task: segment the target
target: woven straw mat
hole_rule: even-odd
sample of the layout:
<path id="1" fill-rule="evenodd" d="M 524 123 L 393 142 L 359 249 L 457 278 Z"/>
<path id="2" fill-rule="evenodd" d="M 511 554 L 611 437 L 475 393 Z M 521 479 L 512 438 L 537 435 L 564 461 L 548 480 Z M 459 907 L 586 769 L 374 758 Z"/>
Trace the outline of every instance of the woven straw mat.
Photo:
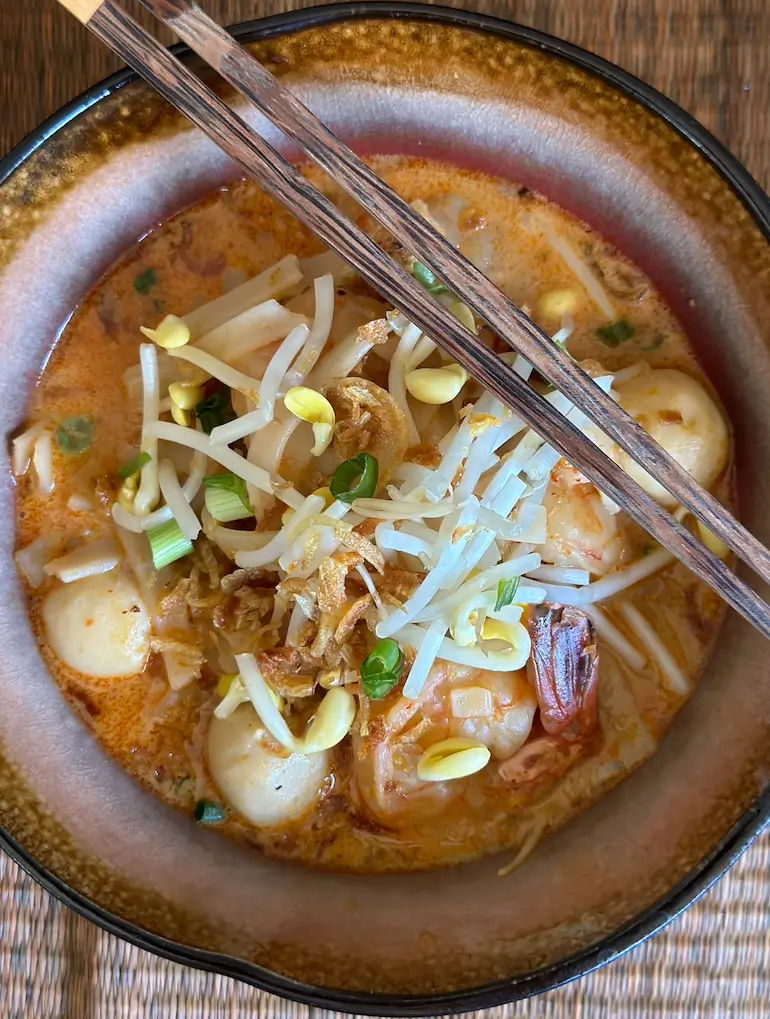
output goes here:
<path id="1" fill-rule="evenodd" d="M 0 854 L 0 1019 L 298 1019 L 325 1019 L 332 1014 L 278 999 L 235 981 L 169 963 L 103 932 L 56 901 L 6 857 Z M 768 921 L 770 834 L 766 834 L 742 857 L 729 874 L 664 931 L 613 964 L 563 988 L 519 1004 L 485 1012 L 485 1019 L 561 1019 L 568 1016 L 584 1019 L 654 1019 L 664 1017 L 770 1016 L 770 925 Z"/>

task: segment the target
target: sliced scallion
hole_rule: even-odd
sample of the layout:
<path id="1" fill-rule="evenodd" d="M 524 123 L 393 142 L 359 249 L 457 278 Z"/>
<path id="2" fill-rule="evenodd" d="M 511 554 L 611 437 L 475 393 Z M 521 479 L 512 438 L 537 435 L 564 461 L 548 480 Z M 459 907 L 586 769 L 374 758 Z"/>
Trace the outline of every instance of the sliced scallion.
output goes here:
<path id="1" fill-rule="evenodd" d="M 150 454 L 146 452 L 140 452 L 137 456 L 133 458 L 116 471 L 117 476 L 124 479 L 131 477 L 140 472 L 142 468 L 151 462 L 152 458 Z"/>
<path id="2" fill-rule="evenodd" d="M 55 432 L 56 442 L 62 451 L 69 454 L 81 454 L 89 448 L 93 440 L 93 426 L 91 420 L 87 417 L 75 416 L 63 420 Z"/>
<path id="3" fill-rule="evenodd" d="M 502 608 L 513 603 L 519 584 L 520 577 L 515 577 L 508 580 L 502 580 L 498 582 L 497 595 L 494 610 L 498 611 Z"/>
<path id="4" fill-rule="evenodd" d="M 379 641 L 373 650 L 363 662 L 360 671 L 362 688 L 366 696 L 374 700 L 378 700 L 386 696 L 398 682 L 403 674 L 404 662 L 404 656 L 398 644 L 390 638 L 386 638 Z"/>
<path id="5" fill-rule="evenodd" d="M 350 503 L 359 498 L 372 498 L 375 494 L 377 487 L 379 475 L 379 467 L 377 459 L 368 453 L 362 452 L 354 457 L 345 461 L 337 467 L 330 481 L 329 487 L 333 497 L 343 502 Z"/>
<path id="6" fill-rule="evenodd" d="M 434 296 L 448 292 L 448 288 L 440 281 L 432 270 L 419 261 L 413 262 L 411 271 L 413 276 L 422 287 Z"/>
<path id="7" fill-rule="evenodd" d="M 219 522 L 225 523 L 254 516 L 254 512 L 248 498 L 246 482 L 235 474 L 229 472 L 206 477 L 203 481 L 205 488 L 205 506 L 213 518 Z"/>
<path id="8" fill-rule="evenodd" d="M 221 824 L 226 818 L 226 814 L 224 809 L 218 804 L 211 801 L 204 800 L 200 800 L 195 803 L 194 814 L 195 820 L 204 824 Z"/>
<path id="9" fill-rule="evenodd" d="M 155 570 L 159 570 L 194 551 L 192 543 L 184 534 L 175 519 L 146 530 Z"/>
<path id="10" fill-rule="evenodd" d="M 635 335 L 635 329 L 631 323 L 624 319 L 622 319 L 596 329 L 596 334 L 601 341 L 606 345 L 613 348 L 630 339 Z"/>
<path id="11" fill-rule="evenodd" d="M 199 402 L 195 408 L 196 415 L 205 434 L 210 434 L 213 429 L 218 426 L 234 419 L 236 415 L 232 407 L 230 389 L 226 386 L 221 386 L 214 393 Z"/>
<path id="12" fill-rule="evenodd" d="M 158 281 L 156 270 L 152 268 L 148 268 L 135 277 L 133 285 L 136 292 L 142 295 L 146 295 L 152 287 L 156 285 Z"/>

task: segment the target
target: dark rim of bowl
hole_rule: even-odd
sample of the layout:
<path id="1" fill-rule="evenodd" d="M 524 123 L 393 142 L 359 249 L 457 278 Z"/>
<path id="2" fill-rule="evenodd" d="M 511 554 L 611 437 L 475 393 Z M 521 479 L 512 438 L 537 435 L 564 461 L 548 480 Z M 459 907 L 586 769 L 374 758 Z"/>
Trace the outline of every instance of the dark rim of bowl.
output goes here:
<path id="1" fill-rule="evenodd" d="M 360 993 L 318 987 L 293 981 L 246 961 L 185 946 L 156 935 L 118 917 L 76 892 L 30 855 L 5 829 L 0 826 L 0 847 L 31 876 L 67 906 L 114 935 L 172 961 L 241 980 L 269 992 L 313 1006 L 366 1015 L 421 1016 L 464 1012 L 496 1006 L 557 988 L 612 961 L 656 933 L 701 896 L 730 867 L 770 822 L 770 789 L 765 790 L 705 859 L 653 906 L 597 944 L 556 964 L 525 975 L 475 988 L 445 994 L 405 996 Z M 599 77 L 662 118 L 700 152 L 737 194 L 770 244 L 770 199 L 748 172 L 716 138 L 674 102 L 629 73 L 586 50 L 533 29 L 477 13 L 420 3 L 367 0 L 305 9 L 238 24 L 229 30 L 241 41 L 258 40 L 348 20 L 372 18 L 401 18 L 442 23 L 498 35 L 553 55 Z M 135 73 L 124 69 L 102 81 L 59 110 L 32 132 L 0 162 L 0 184 L 53 135 L 98 102 L 136 79 Z M 182 57 L 190 56 L 189 48 L 177 44 L 171 51 Z"/>

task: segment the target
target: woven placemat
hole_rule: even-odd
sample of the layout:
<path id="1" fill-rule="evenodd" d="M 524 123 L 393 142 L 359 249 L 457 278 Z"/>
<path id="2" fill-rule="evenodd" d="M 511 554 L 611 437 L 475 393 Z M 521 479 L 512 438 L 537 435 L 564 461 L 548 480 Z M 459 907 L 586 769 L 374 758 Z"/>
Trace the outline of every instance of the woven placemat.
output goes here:
<path id="1" fill-rule="evenodd" d="M 326 1019 L 334 1014 L 284 1001 L 233 980 L 167 962 L 122 941 L 90 924 L 54 899 L 7 858 L 0 854 L 0 1018 L 5 1019 L 246 1019 Z M 486 1019 L 542 1017 L 546 1019 L 641 1019 L 738 1016 L 754 1019 L 770 1014 L 770 927 L 768 866 L 770 862 L 770 832 L 747 851 L 731 872 L 685 913 L 656 936 L 611 965 L 555 991 L 522 1003 L 482 1013 Z"/>

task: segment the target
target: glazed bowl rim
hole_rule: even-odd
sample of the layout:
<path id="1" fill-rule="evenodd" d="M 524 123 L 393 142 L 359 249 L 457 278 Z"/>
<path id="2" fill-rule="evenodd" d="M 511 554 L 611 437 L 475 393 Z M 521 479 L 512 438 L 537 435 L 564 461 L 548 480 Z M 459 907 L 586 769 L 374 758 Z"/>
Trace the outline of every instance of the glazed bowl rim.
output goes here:
<path id="1" fill-rule="evenodd" d="M 526 975 L 452 993 L 414 996 L 372 995 L 318 987 L 290 980 L 248 961 L 184 946 L 118 917 L 72 889 L 47 868 L 41 865 L 0 824 L 0 848 L 47 890 L 80 915 L 120 938 L 169 960 L 244 981 L 263 990 L 313 1006 L 360 1014 L 406 1016 L 456 1013 L 496 1006 L 554 989 L 609 962 L 650 937 L 692 904 L 727 870 L 770 823 L 770 792 L 767 788 L 707 856 L 654 905 L 598 943 L 562 961 Z M 770 199 L 745 168 L 710 132 L 670 99 L 621 68 L 581 48 L 534 29 L 475 12 L 401 0 L 358 0 L 288 12 L 237 24 L 229 29 L 239 40 L 254 41 L 351 20 L 401 18 L 431 22 L 493 34 L 542 51 L 602 79 L 662 119 L 691 144 L 723 178 L 748 211 L 770 244 Z M 138 76 L 125 68 L 91 87 L 45 120 L 0 161 L 0 185 L 55 134 Z M 176 45 L 172 51 L 183 58 L 191 53 L 186 46 Z"/>

